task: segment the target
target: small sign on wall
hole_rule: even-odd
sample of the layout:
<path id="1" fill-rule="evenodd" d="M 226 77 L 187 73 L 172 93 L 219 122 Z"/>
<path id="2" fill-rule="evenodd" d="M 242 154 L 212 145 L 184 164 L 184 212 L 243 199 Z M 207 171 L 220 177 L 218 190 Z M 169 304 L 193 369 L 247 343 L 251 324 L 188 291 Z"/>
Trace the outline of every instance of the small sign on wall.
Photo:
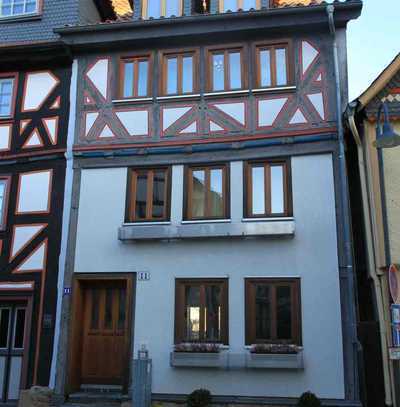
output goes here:
<path id="1" fill-rule="evenodd" d="M 141 271 L 143 272 L 138 272 L 137 275 L 137 280 L 140 281 L 146 281 L 150 280 L 150 272 Z"/>
<path id="2" fill-rule="evenodd" d="M 396 348 L 389 348 L 389 352 L 390 360 L 400 360 L 400 348 L 394 347 Z"/>

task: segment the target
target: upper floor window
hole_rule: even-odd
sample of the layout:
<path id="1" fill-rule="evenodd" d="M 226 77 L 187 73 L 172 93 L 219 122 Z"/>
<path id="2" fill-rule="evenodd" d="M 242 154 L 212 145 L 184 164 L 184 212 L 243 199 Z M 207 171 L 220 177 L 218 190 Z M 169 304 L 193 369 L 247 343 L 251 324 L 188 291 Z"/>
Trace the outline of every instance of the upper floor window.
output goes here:
<path id="1" fill-rule="evenodd" d="M 0 17 L 18 16 L 26 14 L 30 14 L 38 12 L 38 0 L 0 0 Z"/>
<path id="2" fill-rule="evenodd" d="M 121 61 L 121 84 L 120 95 L 124 98 L 128 98 L 145 97 L 150 95 L 150 87 L 149 72 L 150 62 L 148 56 L 125 58 Z"/>
<path id="3" fill-rule="evenodd" d="M 7 214 L 6 213 L 7 209 L 8 193 L 10 178 L 8 177 L 4 177 L 0 178 L 0 230 L 4 230 L 6 225 L 6 218 Z"/>
<path id="4" fill-rule="evenodd" d="M 242 48 L 237 49 L 219 50 L 211 50 L 208 55 L 209 59 L 208 64 L 209 68 L 208 75 L 208 86 L 210 91 L 225 91 L 242 89 L 245 85 L 244 67 L 242 64 Z"/>
<path id="5" fill-rule="evenodd" d="M 290 181 L 289 166 L 287 161 L 269 161 L 267 162 L 257 162 L 247 163 L 246 168 L 246 217 L 262 217 L 289 216 L 291 212 Z"/>
<path id="6" fill-rule="evenodd" d="M 262 88 L 267 87 L 287 86 L 290 82 L 289 48 L 287 44 L 280 44 L 278 45 L 271 45 L 259 46 L 256 48 L 257 86 Z"/>
<path id="7" fill-rule="evenodd" d="M 176 279 L 175 320 L 175 343 L 190 342 L 212 342 L 228 344 L 228 279 L 193 279 L 189 280 L 183 279 Z"/>
<path id="8" fill-rule="evenodd" d="M 247 278 L 245 284 L 246 307 L 245 310 L 246 316 L 245 320 L 246 326 L 246 345 L 250 345 L 260 343 L 285 343 L 301 345 L 301 318 L 300 295 L 300 283 L 299 279 L 291 278 L 282 279 L 268 278 Z"/>
<path id="9" fill-rule="evenodd" d="M 163 54 L 162 59 L 162 94 L 166 95 L 189 94 L 198 90 L 197 79 L 197 56 L 195 52 L 184 52 L 182 53 L 173 53 Z"/>
<path id="10" fill-rule="evenodd" d="M 168 17 L 173 16 L 178 16 L 182 15 L 182 0 L 143 0 L 143 4 L 142 17 L 145 18 L 160 18 L 161 16 Z"/>
<path id="11" fill-rule="evenodd" d="M 228 217 L 228 186 L 227 165 L 213 165 L 211 166 L 203 166 L 189 167 L 187 170 L 187 184 L 186 207 L 186 218 L 190 220 L 213 219 L 223 219 Z"/>
<path id="12" fill-rule="evenodd" d="M 259 0 L 219 0 L 219 8 L 220 12 L 235 11 L 240 10 L 259 9 L 261 5 L 261 1 Z"/>
<path id="13" fill-rule="evenodd" d="M 14 78 L 0 78 L 0 117 L 7 117 L 12 115 L 12 110 L 14 86 Z"/>
<path id="14" fill-rule="evenodd" d="M 169 220 L 169 208 L 170 182 L 169 184 L 170 173 L 169 168 L 142 168 L 140 169 L 131 169 L 129 175 L 129 187 L 127 207 L 127 220 L 130 222 L 155 221 Z"/>

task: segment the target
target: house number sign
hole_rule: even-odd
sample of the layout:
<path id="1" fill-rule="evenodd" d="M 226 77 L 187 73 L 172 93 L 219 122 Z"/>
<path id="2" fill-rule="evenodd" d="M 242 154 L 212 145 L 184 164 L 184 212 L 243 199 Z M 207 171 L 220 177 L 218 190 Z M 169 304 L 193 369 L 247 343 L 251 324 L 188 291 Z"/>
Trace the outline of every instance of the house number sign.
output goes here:
<path id="1" fill-rule="evenodd" d="M 146 281 L 150 280 L 150 272 L 138 272 L 137 277 L 138 281 Z"/>

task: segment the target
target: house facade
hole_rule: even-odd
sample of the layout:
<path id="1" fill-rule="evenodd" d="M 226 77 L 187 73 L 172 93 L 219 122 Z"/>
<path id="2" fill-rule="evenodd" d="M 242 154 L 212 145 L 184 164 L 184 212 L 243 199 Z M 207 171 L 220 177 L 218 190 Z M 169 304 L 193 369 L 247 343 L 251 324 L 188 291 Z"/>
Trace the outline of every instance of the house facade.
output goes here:
<path id="1" fill-rule="evenodd" d="M 147 353 L 152 362 L 151 392 L 153 401 L 177 402 L 197 388 L 206 388 L 223 403 L 244 402 L 289 404 L 309 389 L 331 405 L 359 406 L 356 339 L 353 320 L 355 293 L 348 290 L 351 274 L 344 261 L 343 215 L 340 204 L 337 96 L 347 99 L 346 55 L 346 23 L 360 14 L 362 3 L 355 0 L 334 4 L 335 39 L 339 45 L 340 89 L 336 89 L 332 34 L 329 29 L 327 4 L 283 7 L 275 2 L 194 2 L 134 1 L 132 14 L 108 23 L 66 27 L 55 30 L 74 56 L 72 71 L 70 123 L 73 134 L 73 174 L 67 187 L 71 189 L 66 265 L 60 286 L 64 288 L 61 323 L 56 337 L 58 361 L 52 372 L 57 392 L 68 396 L 80 390 L 111 388 L 125 394 L 136 387 L 131 363 L 139 351 Z"/>
<path id="2" fill-rule="evenodd" d="M 78 1 L 62 2 L 54 0 L 32 0 L 10 1 L 5 0 L 0 3 L 0 214 L 1 221 L 0 234 L 0 403 L 12 402 L 18 399 L 20 390 L 28 388 L 34 384 L 48 386 L 53 359 L 53 344 L 58 296 L 57 290 L 62 227 L 66 160 L 65 155 L 68 129 L 72 59 L 60 43 L 52 28 L 62 25 L 98 21 L 103 8 L 96 11 L 94 4 L 86 0 L 84 8 Z"/>
<path id="3" fill-rule="evenodd" d="M 354 236 L 357 240 L 356 261 L 358 265 L 357 277 L 360 296 L 361 338 L 364 345 L 365 380 L 368 390 L 368 406 L 399 405 L 399 361 L 398 322 L 391 310 L 395 311 L 399 302 L 396 289 L 398 279 L 399 249 L 399 232 L 398 227 L 399 211 L 398 168 L 399 148 L 377 148 L 374 144 L 377 139 L 377 121 L 383 119 L 383 115 L 378 118 L 378 111 L 386 105 L 386 123 L 390 123 L 396 133 L 400 135 L 400 57 L 398 54 L 392 62 L 364 92 L 359 98 L 349 104 L 346 114 L 348 131 L 349 152 L 348 157 L 350 171 L 349 176 L 358 192 L 352 196 L 353 215 L 353 228 L 359 232 Z"/>

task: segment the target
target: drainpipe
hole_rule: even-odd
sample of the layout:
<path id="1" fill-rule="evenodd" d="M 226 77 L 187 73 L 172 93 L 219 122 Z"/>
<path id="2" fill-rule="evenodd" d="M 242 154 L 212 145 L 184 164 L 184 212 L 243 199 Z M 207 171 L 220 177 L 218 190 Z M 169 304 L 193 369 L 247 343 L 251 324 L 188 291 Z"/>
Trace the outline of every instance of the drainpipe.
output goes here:
<path id="1" fill-rule="evenodd" d="M 393 405 L 391 379 L 387 338 L 387 332 L 386 330 L 384 306 L 381 281 L 376 272 L 376 266 L 375 247 L 373 237 L 371 222 L 372 221 L 370 205 L 370 199 L 368 191 L 366 169 L 365 171 L 364 154 L 361 139 L 355 123 L 355 113 L 356 103 L 352 103 L 348 109 L 347 120 L 357 147 L 358 163 L 362 194 L 362 204 L 363 208 L 367 250 L 368 272 L 373 282 L 375 292 L 379 322 L 380 343 L 381 343 L 383 366 L 384 383 L 385 391 L 385 403 L 388 407 Z"/>
<path id="2" fill-rule="evenodd" d="M 350 222 L 349 195 L 347 179 L 347 172 L 345 158 L 344 133 L 342 117 L 342 101 L 340 80 L 338 49 L 334 19 L 334 5 L 330 4 L 326 7 L 329 23 L 329 27 L 332 38 L 332 50 L 334 61 L 334 69 L 336 92 L 337 111 L 338 133 L 338 146 L 339 150 L 338 155 L 339 174 L 340 202 L 343 218 L 343 239 L 344 243 L 343 264 L 340 264 L 340 270 L 346 275 L 346 291 L 349 308 L 346 322 L 347 334 L 350 338 L 350 344 L 344 344 L 350 361 L 350 365 L 346 367 L 349 375 L 352 375 L 352 387 L 346 391 L 346 399 L 359 400 L 358 362 L 357 358 L 359 347 L 360 346 L 357 338 L 356 321 L 357 321 L 356 314 L 355 299 L 356 293 L 354 280 L 352 242 Z"/>

